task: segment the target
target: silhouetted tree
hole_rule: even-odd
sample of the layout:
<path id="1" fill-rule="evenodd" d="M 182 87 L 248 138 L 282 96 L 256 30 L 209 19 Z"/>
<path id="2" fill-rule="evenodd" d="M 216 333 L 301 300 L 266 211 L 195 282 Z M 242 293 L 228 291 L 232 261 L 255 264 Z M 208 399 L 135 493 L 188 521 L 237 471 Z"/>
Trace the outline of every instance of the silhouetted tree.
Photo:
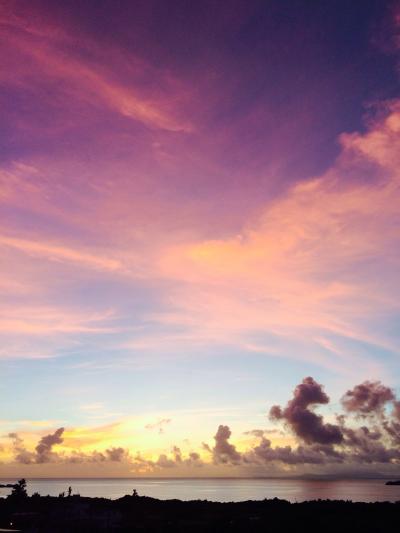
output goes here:
<path id="1" fill-rule="evenodd" d="M 28 495 L 27 494 L 26 485 L 27 487 L 26 479 L 22 478 L 15 484 L 11 493 L 9 497 L 17 500 L 26 499 Z"/>

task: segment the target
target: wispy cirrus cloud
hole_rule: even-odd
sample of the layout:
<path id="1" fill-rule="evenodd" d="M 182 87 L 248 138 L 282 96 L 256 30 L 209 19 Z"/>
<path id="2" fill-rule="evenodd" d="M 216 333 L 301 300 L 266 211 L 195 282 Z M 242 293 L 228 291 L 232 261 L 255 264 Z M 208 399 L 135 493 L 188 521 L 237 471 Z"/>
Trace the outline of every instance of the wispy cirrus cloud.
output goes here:
<path id="1" fill-rule="evenodd" d="M 31 334 L 38 334 L 76 331 L 85 332 L 96 332 L 107 331 L 107 325 L 104 329 L 100 324 L 110 319 L 113 315 L 113 310 L 108 310 L 103 313 L 88 314 L 82 313 L 80 316 L 75 310 L 68 313 L 60 312 L 55 308 L 44 307 L 44 308 L 35 307 L 33 308 L 18 309 L 14 317 L 12 312 L 8 314 L 8 318 L 1 319 L 0 328 L 3 332 L 23 332 Z"/>
<path id="2" fill-rule="evenodd" d="M 400 158 L 400 118 L 399 104 L 394 102 L 387 105 L 385 118 L 374 121 L 366 132 L 342 135 L 340 139 L 342 150 L 336 162 L 323 176 L 299 183 L 265 206 L 261 215 L 245 226 L 240 234 L 227 239 L 188 243 L 170 249 L 160 260 L 160 267 L 165 276 L 181 280 L 180 286 L 174 291 L 175 311 L 165 315 L 165 323 L 186 323 L 188 328 L 206 336 L 215 331 L 215 337 L 246 338 L 253 332 L 267 332 L 280 336 L 309 336 L 311 331 L 316 339 L 325 335 L 362 341 L 395 350 L 395 344 L 381 335 L 374 335 L 367 325 L 369 321 L 399 311 L 397 278 L 396 273 L 400 260 L 398 252 L 399 246 Z M 337 358 L 336 341 L 325 339 L 324 347 L 329 349 L 332 358 Z"/>
<path id="3" fill-rule="evenodd" d="M 54 202 L 48 203 L 55 230 L 55 236 L 42 231 L 35 235 L 20 230 L 1 235 L 0 245 L 11 253 L 26 255 L 29 266 L 31 258 L 45 259 L 51 267 L 46 279 L 57 276 L 58 265 L 67 265 L 69 274 L 77 283 L 86 268 L 121 284 L 125 293 L 115 304 L 120 316 L 129 318 L 125 299 L 138 285 L 158 287 L 157 300 L 152 308 L 141 314 L 141 320 L 153 325 L 151 334 L 139 328 L 132 339 L 119 342 L 119 348 L 147 351 L 173 349 L 177 344 L 184 350 L 220 343 L 250 352 L 289 356 L 288 347 L 282 347 L 279 339 L 298 339 L 304 346 L 292 357 L 319 364 L 334 371 L 348 371 L 346 339 L 396 352 L 396 341 L 392 337 L 375 333 L 369 324 L 399 312 L 396 271 L 398 266 L 399 188 L 399 107 L 397 101 L 385 105 L 379 119 L 371 121 L 365 133 L 344 134 L 340 138 L 341 152 L 334 165 L 321 176 L 300 182 L 266 204 L 243 227 L 240 233 L 221 239 L 199 240 L 199 221 L 193 220 L 184 233 L 163 232 L 161 218 L 148 234 L 144 234 L 135 212 L 129 211 L 127 201 L 132 192 L 129 180 L 117 180 L 114 186 L 101 185 L 89 205 L 84 195 L 76 202 L 69 200 L 77 217 L 77 228 L 91 231 L 86 243 L 76 237 L 66 239 L 58 229 L 63 212 L 62 205 L 54 211 Z M 354 353 L 354 360 L 363 361 L 372 372 L 382 373 L 380 362 L 366 359 L 362 353 Z M 32 195 L 45 202 L 49 185 L 39 179 Z M 27 281 L 21 264 L 22 276 L 11 279 L 15 288 L 32 285 L 33 279 Z M 19 169 L 18 188 L 25 181 L 28 169 Z M 75 326 L 76 330 L 97 332 L 93 326 Z M 173 214 L 164 212 L 166 224 Z M 41 284 L 41 277 L 37 272 L 36 281 Z M 123 213 L 123 224 L 117 213 Z M 273 338 L 264 342 L 261 336 Z M 102 226 L 96 227 L 97 216 Z"/>
<path id="4" fill-rule="evenodd" d="M 132 56 L 121 63 L 123 56 L 118 50 L 108 50 L 109 66 L 113 62 L 125 67 L 125 80 L 116 74 L 113 70 L 101 63 L 104 52 L 87 39 L 74 35 L 67 30 L 52 26 L 43 19 L 36 18 L 36 25 L 30 21 L 26 11 L 20 12 L 16 4 L 1 8 L 0 33 L 3 50 L 8 52 L 2 55 L 3 71 L 2 81 L 19 89 L 24 88 L 40 97 L 46 84 L 54 92 L 53 105 L 61 102 L 65 106 L 65 98 L 83 102 L 86 104 L 109 108 L 125 117 L 142 123 L 152 128 L 186 132 L 192 130 L 189 121 L 176 117 L 176 110 L 170 107 L 171 100 L 168 96 L 172 80 L 165 72 L 156 71 L 139 59 Z M 148 84 L 145 91 L 139 86 L 149 74 L 153 77 L 157 74 L 161 83 L 150 91 Z M 75 45 L 76 39 L 80 39 L 80 50 L 86 53 L 78 53 Z M 11 64 L 18 67 L 10 69 Z"/>
<path id="5" fill-rule="evenodd" d="M 122 270 L 122 265 L 118 260 L 103 256 L 90 253 L 54 243 L 43 242 L 0 235 L 0 246 L 7 246 L 33 256 L 39 256 L 44 257 L 51 261 L 61 261 L 75 263 L 83 267 L 92 268 L 96 270 L 113 271 Z"/>
<path id="6" fill-rule="evenodd" d="M 387 443 L 398 434 L 397 406 L 394 386 L 398 384 L 400 223 L 400 104 L 397 99 L 368 108 L 366 127 L 358 126 L 362 99 L 394 95 L 389 66 L 363 40 L 375 15 L 367 9 L 345 11 L 357 28 L 349 44 L 343 24 L 331 24 L 331 16 L 345 16 L 330 6 L 311 14 L 305 27 L 304 10 L 297 7 L 283 25 L 276 11 L 256 1 L 229 12 L 216 6 L 212 16 L 195 2 L 178 13 L 162 4 L 81 6 L 77 12 L 61 3 L 3 1 L 0 7 L 0 104 L 2 108 L 0 160 L 0 272 L 1 394 L 19 400 L 11 403 L 5 427 L 23 441 L 31 474 L 63 476 L 74 463 L 79 475 L 185 472 L 223 473 L 241 471 L 246 461 L 252 471 L 275 471 L 303 464 L 336 468 L 341 459 L 366 462 L 368 448 L 377 464 L 393 466 L 396 454 Z M 281 398 L 288 380 L 293 387 L 303 375 L 315 376 L 313 390 L 323 381 L 332 392 L 333 403 L 314 402 L 300 409 L 297 401 Z M 358 423 L 380 390 L 377 378 L 389 384 L 382 399 L 379 437 L 368 412 L 368 432 Z M 335 418 L 339 382 L 358 410 L 346 412 L 346 421 Z M 44 437 L 59 439 L 44 455 L 52 461 L 36 463 L 36 448 Z M 276 428 L 264 427 L 267 410 L 273 404 L 281 406 Z M 12 456 L 11 439 L 0 444 Z M 52 419 L 51 427 L 28 422 Z M 372 396 L 362 405 L 360 397 L 365 391 Z M 266 388 L 270 405 L 262 405 Z M 110 21 L 121 30 L 110 33 Z M 321 41 L 321 27 L 329 33 Z"/>

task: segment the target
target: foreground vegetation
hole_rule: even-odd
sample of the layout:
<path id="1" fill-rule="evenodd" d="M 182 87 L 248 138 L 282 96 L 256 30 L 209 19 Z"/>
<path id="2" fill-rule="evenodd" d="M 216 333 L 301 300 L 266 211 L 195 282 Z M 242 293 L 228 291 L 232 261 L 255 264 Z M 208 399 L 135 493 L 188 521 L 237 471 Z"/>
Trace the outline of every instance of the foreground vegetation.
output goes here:
<path id="1" fill-rule="evenodd" d="M 105 531 L 114 532 L 174 532 L 178 533 L 195 532 L 294 532 L 298 531 L 331 533 L 348 532 L 372 533 L 398 531 L 400 523 L 400 502 L 362 503 L 355 503 L 343 501 L 313 501 L 301 503 L 291 503 L 278 499 L 229 503 L 202 501 L 159 500 L 134 494 L 115 500 L 82 497 L 75 495 L 54 497 L 34 495 L 28 498 L 23 480 L 21 480 L 8 498 L 0 499 L 0 528 L 14 529 L 27 533 L 72 533 Z"/>

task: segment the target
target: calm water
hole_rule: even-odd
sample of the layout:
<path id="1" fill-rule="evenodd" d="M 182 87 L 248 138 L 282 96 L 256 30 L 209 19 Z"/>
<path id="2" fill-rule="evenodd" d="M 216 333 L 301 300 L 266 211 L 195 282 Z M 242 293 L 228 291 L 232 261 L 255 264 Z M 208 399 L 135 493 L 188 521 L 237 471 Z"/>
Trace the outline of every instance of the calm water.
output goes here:
<path id="1" fill-rule="evenodd" d="M 131 494 L 134 487 L 140 495 L 144 495 L 162 499 L 170 499 L 177 498 L 182 500 L 205 499 L 223 502 L 230 501 L 258 500 L 276 497 L 294 502 L 318 499 L 339 499 L 368 502 L 375 501 L 400 501 L 400 486 L 385 486 L 385 480 L 338 480 L 332 481 L 265 479 L 33 479 L 28 481 L 28 493 L 38 492 L 42 495 L 51 495 L 55 496 L 71 487 L 74 493 L 78 493 L 82 496 L 118 498 L 126 494 Z M 9 493 L 9 489 L 0 489 L 0 496 L 5 496 Z M 2 480 L 0 483 L 16 482 L 14 480 Z"/>

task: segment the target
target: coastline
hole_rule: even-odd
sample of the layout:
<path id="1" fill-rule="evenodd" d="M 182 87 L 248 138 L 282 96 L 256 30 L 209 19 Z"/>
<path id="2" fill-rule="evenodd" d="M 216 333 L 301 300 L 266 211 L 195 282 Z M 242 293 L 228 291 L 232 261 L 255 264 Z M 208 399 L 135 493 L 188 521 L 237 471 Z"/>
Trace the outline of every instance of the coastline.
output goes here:
<path id="1" fill-rule="evenodd" d="M 319 499 L 362 501 L 367 502 L 400 500 L 400 486 L 386 486 L 390 478 L 379 479 L 325 480 L 241 478 L 237 479 L 228 478 L 86 478 L 27 478 L 27 491 L 29 495 L 38 493 L 42 496 L 48 495 L 56 497 L 72 486 L 72 494 L 79 494 L 84 497 L 109 498 L 115 500 L 120 498 L 136 489 L 140 495 L 162 500 L 168 499 L 189 500 L 204 500 L 224 502 L 258 501 L 275 498 L 296 502 Z M 0 490 L 0 497 L 6 497 L 12 490 L 4 488 Z M 13 478 L 6 481 L 12 485 L 17 480 Z"/>
<path id="2" fill-rule="evenodd" d="M 125 496 L 116 500 L 75 496 L 65 497 L 38 496 L 0 499 L 0 528 L 15 528 L 20 531 L 38 533 L 104 531 L 117 532 L 140 531 L 159 533 L 192 531 L 197 532 L 238 531 L 272 531 L 289 532 L 304 526 L 309 531 L 362 531 L 367 533 L 396 530 L 400 519 L 400 502 L 355 503 L 342 500 L 319 500 L 297 503 L 292 503 L 277 498 L 258 501 L 230 502 L 213 502 L 205 500 L 182 501 L 177 499 L 163 500 L 135 495 Z"/>

